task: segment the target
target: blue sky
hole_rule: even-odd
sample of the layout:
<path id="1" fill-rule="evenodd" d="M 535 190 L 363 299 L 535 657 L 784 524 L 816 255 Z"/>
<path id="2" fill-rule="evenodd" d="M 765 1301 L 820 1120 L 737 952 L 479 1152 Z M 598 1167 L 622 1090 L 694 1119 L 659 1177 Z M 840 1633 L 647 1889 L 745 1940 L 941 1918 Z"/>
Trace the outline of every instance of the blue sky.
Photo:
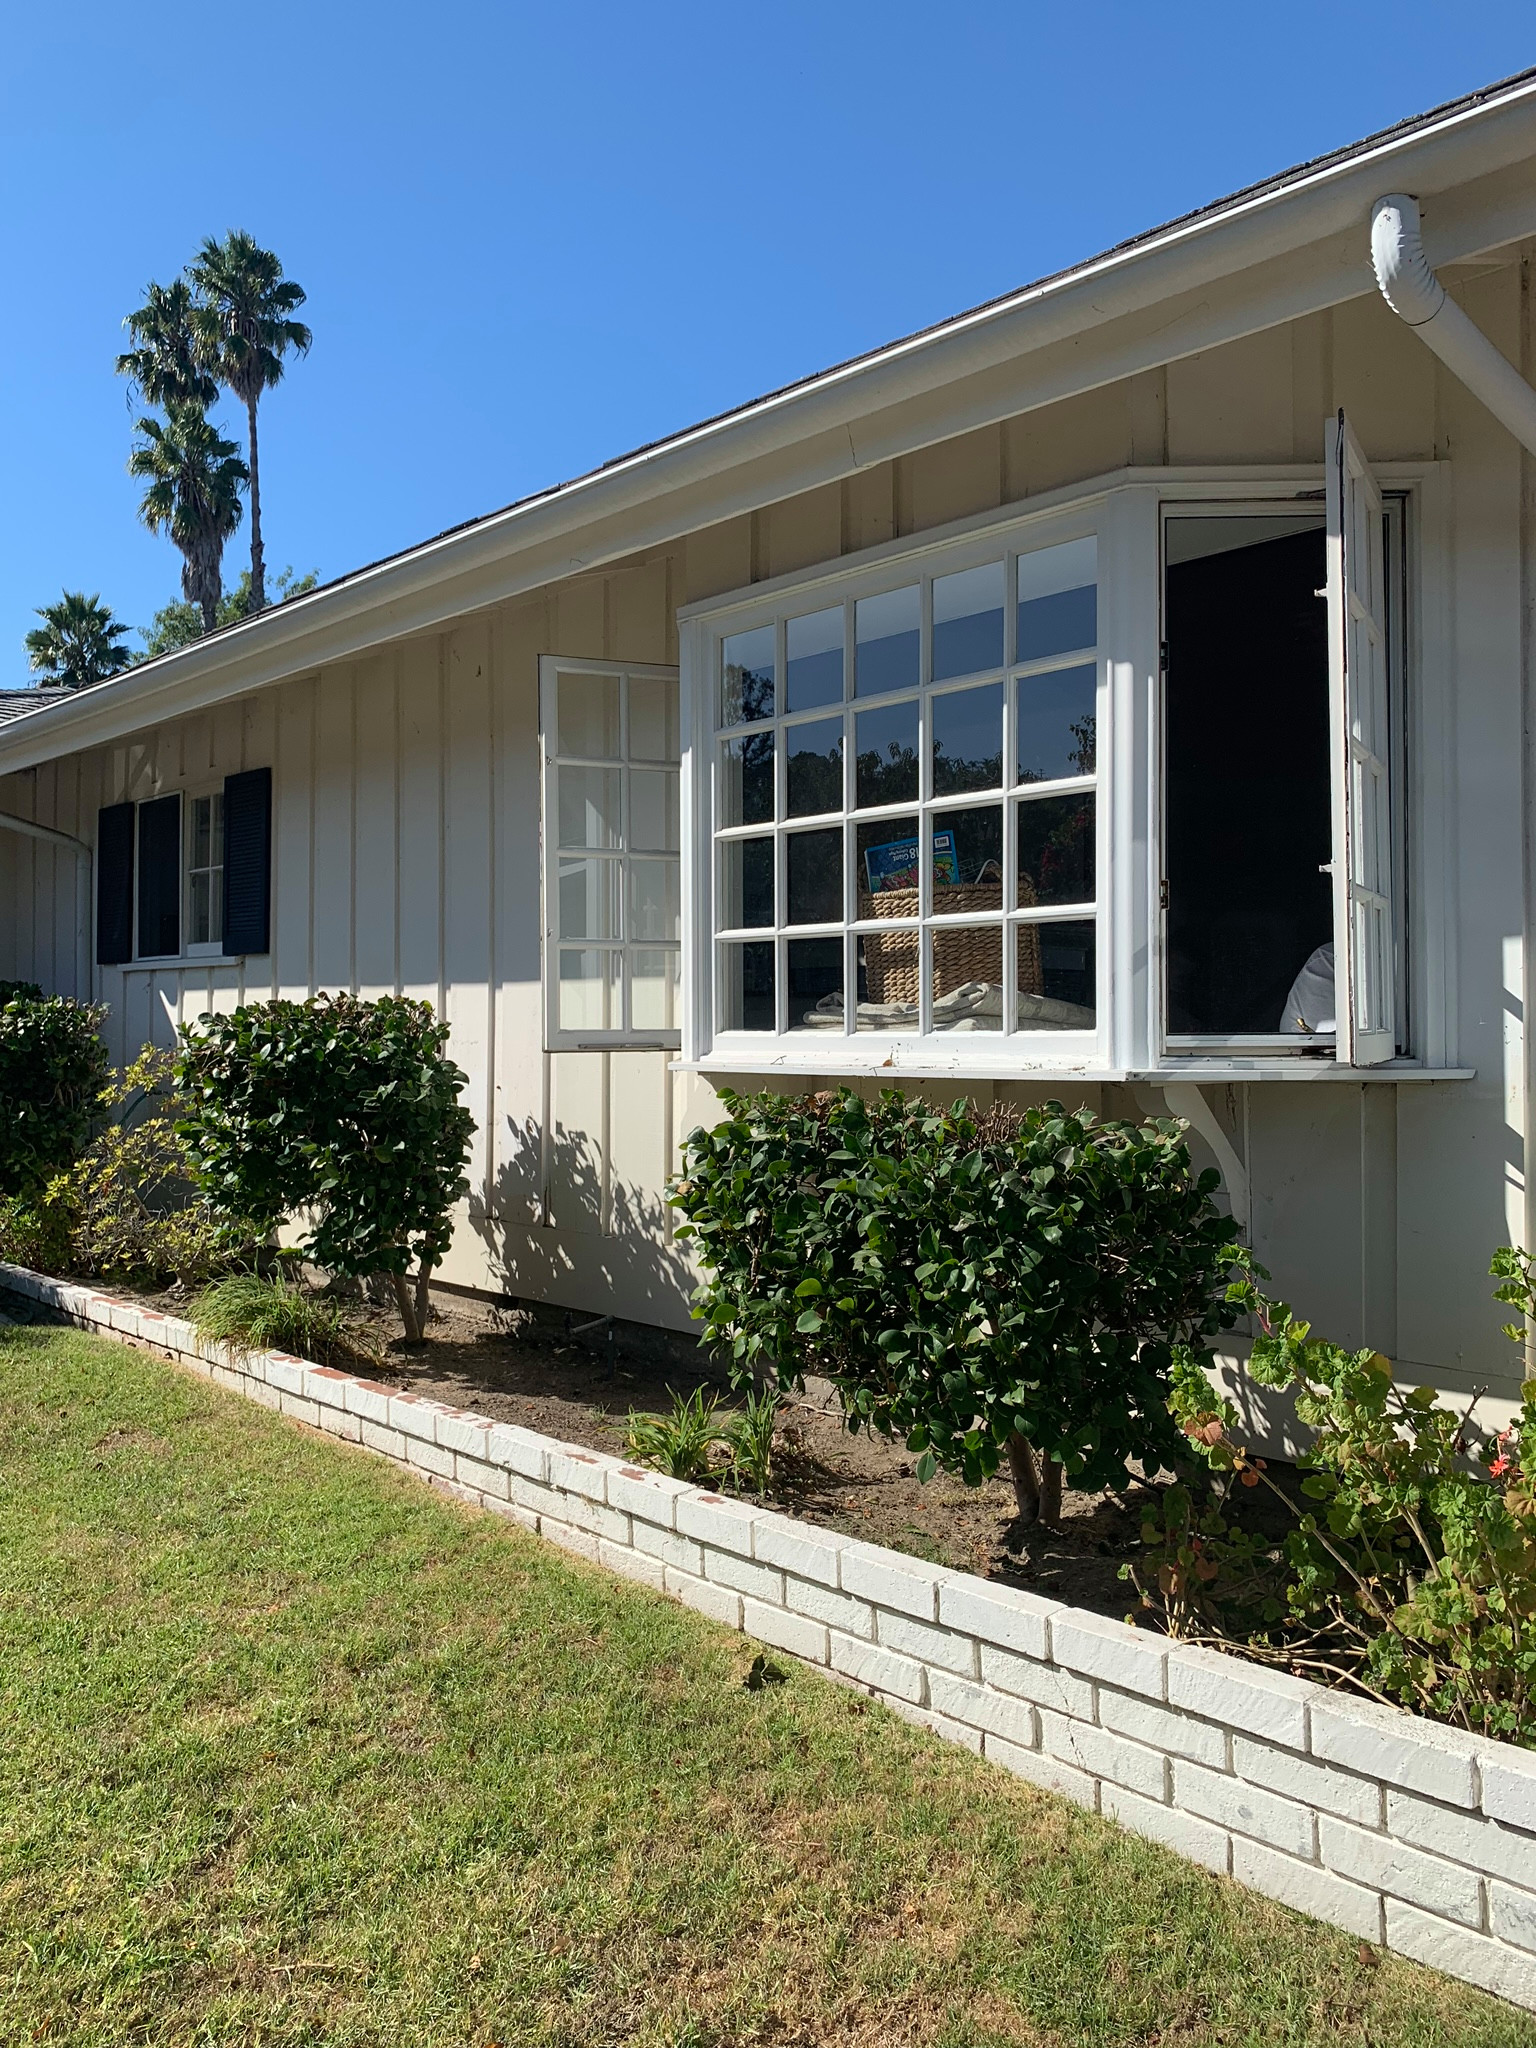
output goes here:
<path id="1" fill-rule="evenodd" d="M 1527 7 L 1292 1 L 1285 8 L 829 0 L 813 5 L 404 5 L 131 9 L 73 0 L 8 16 L 0 95 L 0 245 L 11 307 L 0 366 L 0 444 L 12 451 L 0 531 L 0 685 L 24 681 L 23 631 L 63 586 L 97 591 L 136 628 L 179 589 L 179 556 L 137 523 L 126 393 L 112 371 L 123 319 L 149 279 L 170 280 L 204 235 L 242 225 L 275 250 L 307 291 L 315 344 L 261 413 L 267 563 L 338 574 L 747 398 L 1051 271 L 1241 185 L 1536 62 L 1536 24 Z M 226 581 L 243 565 L 244 530 L 226 557 Z"/>

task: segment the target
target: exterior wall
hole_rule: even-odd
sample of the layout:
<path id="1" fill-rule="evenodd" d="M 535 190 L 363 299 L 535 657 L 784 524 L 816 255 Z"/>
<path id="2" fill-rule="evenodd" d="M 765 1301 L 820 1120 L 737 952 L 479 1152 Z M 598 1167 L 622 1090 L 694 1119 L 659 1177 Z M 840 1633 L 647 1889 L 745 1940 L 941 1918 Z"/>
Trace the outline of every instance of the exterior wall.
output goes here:
<path id="1" fill-rule="evenodd" d="M 1420 653 L 1450 673 L 1443 723 L 1416 723 L 1410 739 L 1417 785 L 1438 777 L 1448 802 L 1444 844 L 1419 829 L 1420 792 L 1410 791 L 1414 854 L 1410 899 L 1447 887 L 1447 957 L 1411 962 L 1443 1028 L 1445 1058 L 1477 1069 L 1475 1081 L 1407 1086 L 1268 1082 L 1205 1091 L 1249 1171 L 1255 1248 L 1281 1290 L 1330 1335 L 1387 1349 L 1412 1373 L 1452 1389 L 1519 1379 L 1484 1277 L 1493 1246 L 1523 1233 L 1520 467 L 1515 445 L 1378 300 L 1364 298 L 925 449 L 708 529 L 605 572 L 575 576 L 430 637 L 388 643 L 369 658 L 298 676 L 243 702 L 5 782 L 0 807 L 91 837 L 98 805 L 271 760 L 275 768 L 274 957 L 230 968 L 100 970 L 117 1058 L 205 1007 L 320 988 L 420 992 L 446 1007 L 478 1124 L 472 1195 L 448 1279 L 686 1328 L 687 1265 L 669 1239 L 662 1192 L 679 1134 L 710 1114 L 714 1090 L 658 1053 L 542 1053 L 539 993 L 537 659 L 540 654 L 674 662 L 676 607 L 1125 466 L 1321 462 L 1324 417 L 1344 404 L 1372 459 L 1447 462 L 1445 541 L 1432 542 L 1447 601 Z M 17 913 L 0 924 L 0 969 L 75 990 L 72 863 L 38 844 L 0 833 L 0 888 Z M 1458 288 L 1471 315 L 1512 355 L 1519 354 L 1521 281 L 1514 265 L 1472 272 Z M 1110 1115 L 1162 1108 L 1158 1092 L 1056 1083 L 980 1090 L 1025 1098 L 1067 1092 Z"/>

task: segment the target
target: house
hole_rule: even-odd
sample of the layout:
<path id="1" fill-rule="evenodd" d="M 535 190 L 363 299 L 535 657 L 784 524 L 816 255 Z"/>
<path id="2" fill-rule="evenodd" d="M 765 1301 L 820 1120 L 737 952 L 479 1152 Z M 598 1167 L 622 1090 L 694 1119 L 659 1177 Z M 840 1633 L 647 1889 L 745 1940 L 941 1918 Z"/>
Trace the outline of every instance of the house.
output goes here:
<path id="1" fill-rule="evenodd" d="M 445 1010 L 479 1130 L 447 1282 L 683 1329 L 691 1278 L 663 1199 L 681 1133 L 713 1115 L 720 1085 L 801 1090 L 840 1079 L 1187 1118 L 1276 1285 L 1330 1335 L 1375 1345 L 1446 1391 L 1518 1385 L 1485 1274 L 1495 1244 L 1535 1239 L 1524 1153 L 1533 1059 L 1523 1027 L 1536 882 L 1532 605 L 1536 560 L 1531 252 L 1536 246 L 1536 73 L 1528 73 L 1243 192 L 1081 265 L 630 455 L 0 727 L 1 973 L 106 1002 L 115 1059 L 208 1009 L 331 988 L 424 995 Z"/>

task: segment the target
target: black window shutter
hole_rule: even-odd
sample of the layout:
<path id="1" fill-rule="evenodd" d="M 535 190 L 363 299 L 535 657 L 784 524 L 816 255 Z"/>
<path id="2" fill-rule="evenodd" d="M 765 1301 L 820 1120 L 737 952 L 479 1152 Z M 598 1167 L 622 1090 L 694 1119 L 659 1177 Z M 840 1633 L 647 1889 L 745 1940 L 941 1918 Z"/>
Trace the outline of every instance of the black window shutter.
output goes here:
<path id="1" fill-rule="evenodd" d="M 96 852 L 97 909 L 96 960 L 98 964 L 120 964 L 131 960 L 133 952 L 133 919 L 135 803 L 126 802 L 99 809 Z"/>
<path id="2" fill-rule="evenodd" d="M 223 944 L 226 955 L 261 955 L 270 951 L 271 845 L 271 768 L 263 767 L 228 776 L 224 784 L 224 863 Z"/>
<path id="3" fill-rule="evenodd" d="M 174 957 L 180 954 L 181 860 L 181 796 L 177 794 L 141 803 L 138 808 L 138 957 Z"/>

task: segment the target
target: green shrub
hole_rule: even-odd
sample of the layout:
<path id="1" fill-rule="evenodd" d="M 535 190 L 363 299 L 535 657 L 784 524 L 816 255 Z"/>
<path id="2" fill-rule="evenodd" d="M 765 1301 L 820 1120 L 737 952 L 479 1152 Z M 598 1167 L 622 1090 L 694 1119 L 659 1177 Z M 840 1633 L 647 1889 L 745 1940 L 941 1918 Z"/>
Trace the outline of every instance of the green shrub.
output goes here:
<path id="1" fill-rule="evenodd" d="M 109 1068 L 106 1048 L 99 1034 L 106 1013 L 102 1007 L 61 998 L 40 999 L 29 984 L 9 984 L 10 989 L 23 991 L 0 1004 L 0 1196 L 36 1198 L 57 1175 L 70 1167 L 87 1142 Z"/>
<path id="2" fill-rule="evenodd" d="M 1400 1388 L 1384 1355 L 1330 1344 L 1245 1278 L 1233 1286 L 1233 1303 L 1255 1314 L 1260 1328 L 1248 1370 L 1259 1384 L 1292 1393 L 1300 1421 L 1309 1431 L 1299 1502 L 1243 1443 L 1236 1413 L 1190 1360 L 1176 1369 L 1173 1408 L 1183 1430 L 1215 1477 L 1204 1497 L 1173 1487 L 1145 1529 L 1153 1570 L 1127 1573 L 1173 1634 L 1243 1645 L 1256 1657 L 1391 1699 L 1470 1729 L 1536 1745 L 1536 1380 L 1525 1381 L 1517 1421 L 1491 1442 L 1480 1442 L 1471 1413 L 1448 1408 L 1429 1387 Z M 1536 1314 L 1530 1254 L 1506 1248 L 1494 1260 L 1499 1299 Z M 1290 1524 L 1282 1540 L 1265 1539 L 1237 1518 L 1238 1489 L 1266 1489 Z"/>
<path id="3" fill-rule="evenodd" d="M 451 1243 L 453 1206 L 468 1190 L 464 1167 L 475 1122 L 458 1097 L 467 1077 L 446 1055 L 448 1028 L 425 1003 L 390 996 L 370 1002 L 347 994 L 249 1005 L 184 1029 L 177 1072 L 189 1104 L 182 1126 L 204 1191 L 215 1207 L 267 1231 L 302 1213 L 304 1254 L 334 1274 L 357 1278 L 390 1274 L 408 1338 L 423 1335 L 430 1275 Z M 414 1261 L 417 1271 L 414 1292 L 404 1279 Z"/>
<path id="4" fill-rule="evenodd" d="M 214 1282 L 197 1297 L 190 1314 L 199 1334 L 249 1351 L 281 1351 L 326 1364 L 339 1354 L 351 1355 L 355 1348 L 345 1340 L 340 1307 L 257 1273 L 236 1273 Z"/>
<path id="5" fill-rule="evenodd" d="M 1151 1470 L 1185 1451 L 1166 1409 L 1173 1346 L 1195 1347 L 1239 1318 L 1222 1291 L 1229 1271 L 1246 1263 L 1233 1226 L 1209 1201 L 1216 1174 L 1193 1175 L 1179 1123 L 1103 1123 L 1054 1105 L 975 1118 L 963 1103 L 941 1112 L 892 1090 L 870 1103 L 846 1089 L 810 1099 L 724 1095 L 726 1121 L 685 1141 L 683 1174 L 671 1192 L 706 1274 L 695 1309 L 739 1377 L 764 1376 L 787 1392 L 815 1372 L 835 1382 L 848 1426 L 903 1436 L 925 1480 L 941 1465 L 975 1485 L 1008 1459 L 1024 1521 L 1058 1511 L 1060 1471 L 1088 1489 L 1123 1484 L 1128 1458 Z"/>
<path id="6" fill-rule="evenodd" d="M 15 1001 L 40 1002 L 45 1000 L 43 991 L 40 985 L 29 981 L 0 980 L 0 1007 Z"/>
<path id="7" fill-rule="evenodd" d="M 27 1198 L 13 1197 L 0 1201 L 0 1259 L 39 1273 L 58 1274 L 73 1271 L 73 1228 L 75 1216 L 68 1176 L 60 1176 L 39 1194 Z"/>
<path id="8" fill-rule="evenodd" d="M 711 1473 L 711 1453 L 722 1440 L 718 1401 L 699 1388 L 689 1397 L 673 1392 L 671 1413 L 665 1416 L 630 1412 L 626 1435 L 626 1449 L 635 1460 L 651 1464 L 676 1480 L 699 1481 Z"/>

